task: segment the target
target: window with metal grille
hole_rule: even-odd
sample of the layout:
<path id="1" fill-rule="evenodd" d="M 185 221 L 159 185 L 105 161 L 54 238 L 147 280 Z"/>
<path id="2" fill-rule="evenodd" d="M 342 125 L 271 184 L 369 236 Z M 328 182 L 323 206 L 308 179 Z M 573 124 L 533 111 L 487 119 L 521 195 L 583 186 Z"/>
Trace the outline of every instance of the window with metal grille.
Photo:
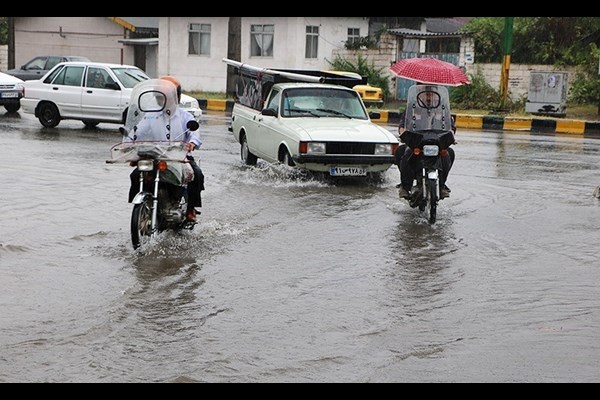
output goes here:
<path id="1" fill-rule="evenodd" d="M 358 42 L 360 39 L 360 28 L 347 28 L 349 29 L 347 30 L 348 36 L 347 43 L 351 44 L 352 43 Z"/>

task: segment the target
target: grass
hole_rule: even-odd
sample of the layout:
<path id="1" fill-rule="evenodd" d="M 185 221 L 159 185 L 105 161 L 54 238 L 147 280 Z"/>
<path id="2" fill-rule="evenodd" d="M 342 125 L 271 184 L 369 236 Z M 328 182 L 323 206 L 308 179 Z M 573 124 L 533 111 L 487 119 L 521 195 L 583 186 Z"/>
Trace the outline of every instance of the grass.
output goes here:
<path id="1" fill-rule="evenodd" d="M 567 104 L 566 111 L 566 119 L 570 119 L 592 121 L 600 121 L 600 106 L 596 104 L 576 105 L 571 105 Z M 198 99 L 214 99 L 221 100 L 232 99 L 224 92 L 186 92 L 186 94 Z M 451 111 L 456 114 L 487 115 L 497 115 L 500 113 L 489 110 L 479 109 L 474 109 L 464 110 L 454 106 Z M 381 110 L 398 111 L 405 108 L 405 103 L 396 100 L 392 100 L 384 103 Z M 534 116 L 530 113 L 523 112 L 512 112 L 504 115 L 510 117 L 523 117 L 528 118 Z"/>

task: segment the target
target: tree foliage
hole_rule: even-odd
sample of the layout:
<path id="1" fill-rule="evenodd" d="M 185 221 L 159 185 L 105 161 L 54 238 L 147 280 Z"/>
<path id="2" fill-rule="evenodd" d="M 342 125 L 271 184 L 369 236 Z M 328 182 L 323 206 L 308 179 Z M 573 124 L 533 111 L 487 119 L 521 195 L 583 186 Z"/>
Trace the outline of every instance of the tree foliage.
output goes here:
<path id="1" fill-rule="evenodd" d="M 0 17 L 0 45 L 4 45 L 8 44 L 8 18 L 6 17 Z"/>
<path id="2" fill-rule="evenodd" d="M 569 101 L 577 104 L 594 103 L 600 96 L 600 78 L 598 74 L 600 35 L 600 17 L 514 17 L 511 58 L 511 62 L 522 64 L 537 64 L 559 66 L 577 66 L 577 73 L 570 83 Z M 504 17 L 476 17 L 463 27 L 463 31 L 470 32 L 474 40 L 476 63 L 500 63 L 503 59 L 504 27 Z"/>
<path id="3" fill-rule="evenodd" d="M 359 52 L 357 56 L 356 62 L 344 58 L 339 55 L 332 61 L 328 61 L 334 70 L 354 72 L 359 74 L 367 79 L 368 84 L 381 88 L 385 98 L 388 98 L 390 94 L 389 85 L 389 81 L 384 73 L 383 68 L 377 69 L 371 61 L 370 65 L 367 58 Z"/>
<path id="4" fill-rule="evenodd" d="M 511 61 L 522 64 L 577 65 L 580 61 L 580 52 L 584 49 L 581 45 L 588 36 L 600 30 L 600 17 L 514 17 Z M 475 47 L 475 62 L 486 63 L 497 63 L 502 61 L 503 55 L 504 29 L 504 17 L 476 17 L 461 29 L 472 34 Z"/>

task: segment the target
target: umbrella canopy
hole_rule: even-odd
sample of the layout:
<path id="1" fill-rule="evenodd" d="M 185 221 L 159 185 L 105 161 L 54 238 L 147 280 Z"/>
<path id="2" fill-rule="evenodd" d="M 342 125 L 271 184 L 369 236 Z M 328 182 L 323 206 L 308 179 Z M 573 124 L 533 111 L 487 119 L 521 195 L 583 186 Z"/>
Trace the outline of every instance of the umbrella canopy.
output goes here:
<path id="1" fill-rule="evenodd" d="M 417 81 L 422 83 L 443 85 L 450 86 L 458 86 L 470 83 L 469 79 L 460 68 L 450 63 L 434 58 L 409 58 L 402 59 L 393 64 L 390 69 L 393 73 L 399 77 Z"/>

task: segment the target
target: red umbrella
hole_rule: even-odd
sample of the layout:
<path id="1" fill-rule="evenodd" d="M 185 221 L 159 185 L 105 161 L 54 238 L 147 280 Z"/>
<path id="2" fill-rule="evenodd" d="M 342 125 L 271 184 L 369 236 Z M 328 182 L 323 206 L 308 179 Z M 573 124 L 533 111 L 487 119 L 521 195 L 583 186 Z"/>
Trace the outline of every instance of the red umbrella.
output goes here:
<path id="1" fill-rule="evenodd" d="M 409 58 L 402 59 L 393 64 L 390 69 L 394 74 L 400 77 L 428 84 L 436 84 L 450 86 L 458 86 L 470 83 L 469 79 L 460 68 L 450 63 L 433 58 Z"/>

